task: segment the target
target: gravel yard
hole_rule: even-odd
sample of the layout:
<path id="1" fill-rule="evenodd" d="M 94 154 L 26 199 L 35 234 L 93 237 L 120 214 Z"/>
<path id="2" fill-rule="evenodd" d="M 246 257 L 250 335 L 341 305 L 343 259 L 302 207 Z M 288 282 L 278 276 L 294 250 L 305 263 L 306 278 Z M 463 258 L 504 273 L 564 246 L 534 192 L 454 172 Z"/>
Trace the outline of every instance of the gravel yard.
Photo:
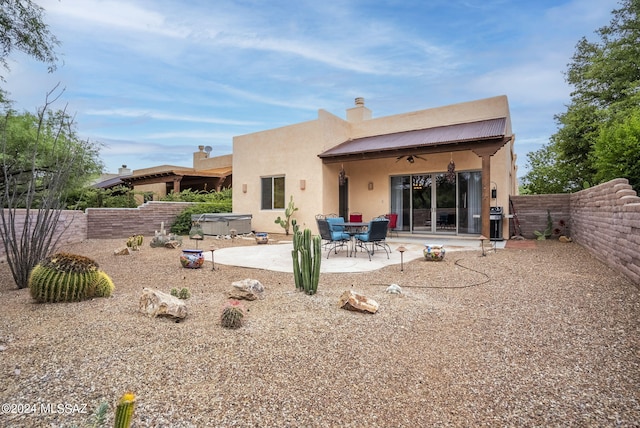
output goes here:
<path id="1" fill-rule="evenodd" d="M 63 249 L 95 259 L 116 284 L 113 297 L 76 303 L 34 304 L 27 289 L 16 290 L 7 265 L 0 263 L 0 380 L 0 427 L 84 427 L 101 401 L 110 403 L 108 426 L 112 425 L 114 404 L 123 393 L 130 390 L 138 396 L 133 427 L 293 427 L 560 426 L 627 427 L 640 425 L 640 303 L 638 287 L 591 256 L 579 245 L 547 241 L 537 242 L 534 249 L 503 249 L 482 258 L 479 251 L 451 252 L 442 262 L 414 261 L 405 264 L 403 273 L 396 265 L 365 273 L 321 274 L 318 294 L 309 297 L 295 290 L 292 274 L 215 264 L 218 270 L 212 271 L 209 261 L 201 270 L 182 269 L 179 262 L 180 249 L 149 248 L 147 238 L 141 250 L 129 256 L 113 256 L 113 250 L 124 245 L 124 240 L 89 240 Z M 183 322 L 149 318 L 138 312 L 138 302 L 143 286 L 168 292 L 173 288 L 190 288 L 189 315 Z M 221 328 L 218 318 L 232 281 L 255 278 L 266 287 L 266 299 L 243 303 L 247 311 L 245 325 L 237 331 Z M 379 302 L 380 310 L 374 315 L 339 310 L 337 300 L 344 290 L 354 290 Z M 256 245 L 252 241 L 214 240 L 217 246 Z M 401 285 L 403 296 L 383 292 L 391 282 Z M 207 238 L 199 247 L 207 249 L 213 238 Z"/>

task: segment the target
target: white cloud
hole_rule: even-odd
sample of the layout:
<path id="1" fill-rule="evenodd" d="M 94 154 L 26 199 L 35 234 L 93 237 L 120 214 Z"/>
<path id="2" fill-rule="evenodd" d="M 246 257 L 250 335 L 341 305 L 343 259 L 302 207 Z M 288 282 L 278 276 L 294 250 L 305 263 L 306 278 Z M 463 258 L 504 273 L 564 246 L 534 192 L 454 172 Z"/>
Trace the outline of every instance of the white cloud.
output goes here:
<path id="1" fill-rule="evenodd" d="M 212 124 L 231 125 L 258 125 L 261 123 L 256 121 L 236 120 L 220 118 L 200 116 L 180 115 L 181 114 L 168 113 L 157 111 L 136 109 L 116 108 L 103 110 L 93 109 L 88 109 L 83 112 L 88 115 L 100 116 L 123 117 L 149 119 L 165 121 L 192 122 Z"/>

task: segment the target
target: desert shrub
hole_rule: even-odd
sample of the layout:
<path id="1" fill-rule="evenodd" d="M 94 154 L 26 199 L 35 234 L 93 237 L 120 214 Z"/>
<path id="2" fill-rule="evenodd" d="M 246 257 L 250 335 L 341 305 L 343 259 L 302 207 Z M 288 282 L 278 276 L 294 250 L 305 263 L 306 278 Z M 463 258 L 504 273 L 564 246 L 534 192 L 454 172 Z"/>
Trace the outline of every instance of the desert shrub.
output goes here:
<path id="1" fill-rule="evenodd" d="M 184 235 L 188 234 L 192 224 L 191 216 L 195 214 L 216 213 L 229 213 L 232 209 L 232 203 L 231 199 L 222 200 L 196 204 L 187 208 L 180 213 L 170 228 L 170 232 L 177 234 Z"/>

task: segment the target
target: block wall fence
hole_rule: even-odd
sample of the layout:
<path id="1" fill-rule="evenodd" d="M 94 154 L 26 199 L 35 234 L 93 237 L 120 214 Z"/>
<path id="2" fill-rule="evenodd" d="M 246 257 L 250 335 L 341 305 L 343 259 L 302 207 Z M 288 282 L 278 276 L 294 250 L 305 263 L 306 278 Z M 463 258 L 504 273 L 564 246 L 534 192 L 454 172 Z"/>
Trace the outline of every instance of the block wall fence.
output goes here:
<path id="1" fill-rule="evenodd" d="M 511 197 L 523 236 L 529 239 L 535 239 L 534 230 L 543 231 L 547 226 L 547 209 L 551 215 L 554 228 L 559 228 L 559 220 L 565 220 L 569 234 L 576 244 L 583 246 L 600 260 L 624 274 L 635 284 L 640 285 L 640 198 L 625 179 L 617 179 L 571 194 L 525 195 Z M 61 228 L 69 225 L 60 242 L 65 243 L 79 242 L 86 239 L 126 238 L 134 234 L 142 234 L 150 238 L 163 222 L 167 229 L 183 209 L 191 203 L 150 201 L 137 208 L 89 208 L 86 212 L 64 211 L 60 218 Z M 510 220 L 510 236 L 515 234 L 515 221 Z M 5 259 L 4 248 L 0 248 L 0 261 Z M 510 208 L 505 207 L 505 212 L 513 214 Z"/>
<path id="2" fill-rule="evenodd" d="M 170 226 L 181 211 L 193 204 L 182 202 L 172 202 L 150 201 L 136 208 L 89 208 L 85 212 L 69 210 L 62 211 L 57 231 L 63 231 L 66 227 L 59 244 L 67 244 L 80 242 L 86 239 L 97 239 L 126 238 L 135 234 L 142 234 L 146 237 L 152 237 L 156 230 L 160 230 L 162 221 L 168 230 Z M 18 210 L 16 222 L 18 226 L 18 232 L 22 230 L 21 226 L 24 222 L 24 210 Z M 0 260 L 7 260 L 3 244 L 0 248 Z"/>
<path id="3" fill-rule="evenodd" d="M 544 231 L 547 221 L 547 209 L 549 209 L 554 223 L 554 228 L 558 227 L 558 221 L 562 219 L 568 223 L 568 233 L 576 243 L 584 247 L 600 260 L 627 276 L 635 285 L 640 285 L 640 198 L 625 179 L 615 179 L 600 185 L 571 194 L 533 195 L 513 196 L 512 200 L 522 231 L 524 238 L 534 238 L 534 230 Z M 514 230 L 512 221 L 511 234 Z"/>

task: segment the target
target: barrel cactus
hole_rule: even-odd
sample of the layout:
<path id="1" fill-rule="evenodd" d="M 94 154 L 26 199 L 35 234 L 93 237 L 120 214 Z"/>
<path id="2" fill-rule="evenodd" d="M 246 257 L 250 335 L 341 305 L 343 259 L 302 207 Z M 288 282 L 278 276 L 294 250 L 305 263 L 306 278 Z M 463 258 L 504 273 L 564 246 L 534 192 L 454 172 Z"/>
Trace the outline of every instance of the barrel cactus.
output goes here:
<path id="1" fill-rule="evenodd" d="M 79 301 L 96 297 L 109 297 L 115 287 L 109 275 L 99 269 L 98 263 L 91 259 L 83 256 L 66 253 L 57 253 L 46 258 L 33 268 L 29 277 L 29 286 L 32 298 L 39 302 L 64 302 Z"/>
<path id="2" fill-rule="evenodd" d="M 223 327 L 231 329 L 237 329 L 241 327 L 243 322 L 244 313 L 244 309 L 242 305 L 238 300 L 232 300 L 227 302 L 223 308 L 222 313 L 220 318 L 220 322 Z"/>

